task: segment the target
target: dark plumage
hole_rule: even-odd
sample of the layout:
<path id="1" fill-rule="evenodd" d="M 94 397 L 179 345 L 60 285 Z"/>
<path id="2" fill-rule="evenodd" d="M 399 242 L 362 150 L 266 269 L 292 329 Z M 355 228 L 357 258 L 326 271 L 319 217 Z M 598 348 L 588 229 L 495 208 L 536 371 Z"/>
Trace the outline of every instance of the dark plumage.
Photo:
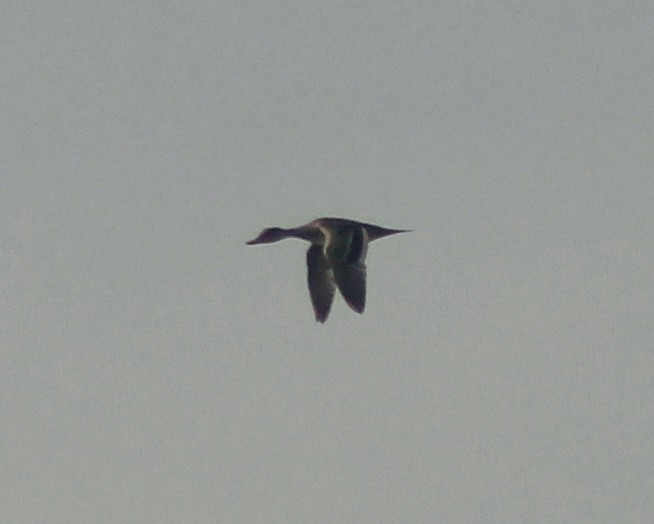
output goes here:
<path id="1" fill-rule="evenodd" d="M 273 242 L 292 237 L 309 241 L 311 245 L 307 253 L 308 285 L 316 320 L 325 323 L 330 311 L 336 287 L 340 290 L 341 294 L 350 308 L 359 313 L 365 310 L 366 284 L 366 267 L 364 263 L 369 242 L 386 236 L 410 230 L 389 229 L 374 225 L 351 220 L 336 218 L 319 218 L 305 225 L 295 228 L 286 229 L 274 227 L 263 230 L 259 236 L 246 243 L 250 245 Z"/>

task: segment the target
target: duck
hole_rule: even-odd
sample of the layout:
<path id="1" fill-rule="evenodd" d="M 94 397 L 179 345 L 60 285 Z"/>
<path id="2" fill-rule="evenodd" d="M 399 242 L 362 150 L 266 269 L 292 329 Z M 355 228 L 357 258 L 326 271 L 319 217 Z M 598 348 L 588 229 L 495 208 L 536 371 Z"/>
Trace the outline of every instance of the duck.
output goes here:
<path id="1" fill-rule="evenodd" d="M 247 246 L 272 243 L 288 238 L 298 238 L 311 243 L 306 255 L 307 265 L 307 283 L 316 321 L 324 323 L 329 315 L 337 287 L 348 306 L 354 311 L 360 314 L 364 312 L 366 297 L 366 268 L 365 261 L 369 242 L 391 235 L 412 231 L 403 229 L 390 229 L 371 224 L 343 218 L 323 217 L 314 220 L 302 226 L 291 228 L 272 227 L 264 229 L 257 237 L 247 242 Z"/>

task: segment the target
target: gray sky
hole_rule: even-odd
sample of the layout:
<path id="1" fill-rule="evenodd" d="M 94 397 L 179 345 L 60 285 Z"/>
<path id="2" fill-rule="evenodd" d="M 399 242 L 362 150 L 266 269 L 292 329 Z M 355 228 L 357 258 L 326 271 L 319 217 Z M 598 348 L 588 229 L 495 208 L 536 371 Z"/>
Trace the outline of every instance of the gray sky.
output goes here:
<path id="1" fill-rule="evenodd" d="M 108 5 L 27 2 L 4 8 L 0 22 L 2 70 L 1 357 L 0 522 L 647 522 L 654 513 L 654 302 L 654 131 L 654 9 L 651 2 L 522 2 L 360 3 L 342 2 L 112 2 Z M 320 216 L 342 216 L 416 232 L 376 241 L 368 251 L 368 310 L 359 317 L 338 296 L 326 325 L 314 321 L 305 282 L 305 243 L 295 240 L 255 248 L 244 245 L 266 225 L 295 226 Z"/>

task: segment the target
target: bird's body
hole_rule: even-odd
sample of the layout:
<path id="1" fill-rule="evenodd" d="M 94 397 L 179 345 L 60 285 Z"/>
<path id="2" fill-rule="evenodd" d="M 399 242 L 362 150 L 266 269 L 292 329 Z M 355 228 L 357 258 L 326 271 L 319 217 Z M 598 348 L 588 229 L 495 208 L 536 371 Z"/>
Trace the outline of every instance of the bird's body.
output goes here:
<path id="1" fill-rule="evenodd" d="M 270 228 L 263 230 L 259 236 L 246 244 L 250 245 L 275 242 L 290 237 L 302 239 L 312 243 L 307 253 L 308 285 L 316 319 L 320 322 L 325 322 L 330 312 L 336 286 L 340 290 L 341 294 L 349 306 L 358 313 L 362 313 L 365 307 L 366 285 L 366 272 L 365 259 L 369 242 L 385 236 L 408 231 L 383 228 L 379 226 L 341 218 L 319 218 L 305 225 L 290 229 Z"/>

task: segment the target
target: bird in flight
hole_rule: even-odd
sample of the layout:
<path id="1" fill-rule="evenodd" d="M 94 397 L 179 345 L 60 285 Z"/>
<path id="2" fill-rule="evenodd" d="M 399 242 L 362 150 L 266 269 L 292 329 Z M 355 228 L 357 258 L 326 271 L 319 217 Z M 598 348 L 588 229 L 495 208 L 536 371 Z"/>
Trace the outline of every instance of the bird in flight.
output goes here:
<path id="1" fill-rule="evenodd" d="M 366 287 L 366 267 L 364 263 L 367 252 L 368 242 L 397 233 L 407 232 L 411 230 L 389 229 L 374 225 L 341 218 L 319 218 L 301 226 L 287 229 L 275 227 L 265 229 L 255 238 L 247 242 L 248 245 L 271 243 L 287 238 L 300 238 L 311 243 L 307 252 L 308 286 L 316 320 L 323 323 L 327 320 L 337 286 L 349 307 L 357 313 L 362 313 L 365 307 Z"/>

